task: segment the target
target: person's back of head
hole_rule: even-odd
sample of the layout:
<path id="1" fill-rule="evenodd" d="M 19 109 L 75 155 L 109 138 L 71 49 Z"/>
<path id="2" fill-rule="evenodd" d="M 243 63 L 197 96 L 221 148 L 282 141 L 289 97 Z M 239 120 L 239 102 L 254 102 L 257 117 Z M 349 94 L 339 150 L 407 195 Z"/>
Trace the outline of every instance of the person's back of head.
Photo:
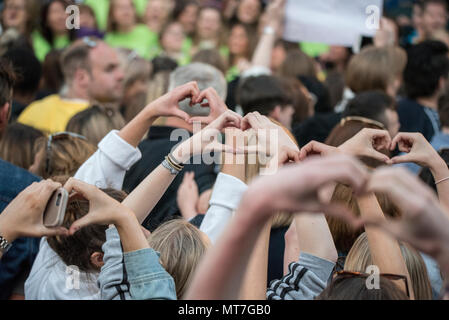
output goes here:
<path id="1" fill-rule="evenodd" d="M 343 118 L 360 117 L 379 122 L 386 129 L 390 132 L 391 136 L 395 136 L 399 129 L 399 123 L 394 99 L 382 91 L 367 91 L 359 94 L 348 103 L 345 110 L 342 115 Z"/>
<path id="2" fill-rule="evenodd" d="M 8 125 L 0 141 L 0 158 L 26 170 L 28 170 L 33 163 L 35 158 L 35 150 L 34 145 L 37 139 L 44 136 L 42 132 L 29 126 L 21 124 L 16 122 Z"/>
<path id="3" fill-rule="evenodd" d="M 4 57 L 12 62 L 17 78 L 17 80 L 14 86 L 14 96 L 17 97 L 25 98 L 26 103 L 30 103 L 34 98 L 38 90 L 42 74 L 42 66 L 32 50 L 26 47 L 13 47 L 5 53 Z"/>
<path id="4" fill-rule="evenodd" d="M 320 295 L 315 300 L 409 300 L 406 294 L 402 291 L 391 281 L 381 276 L 379 278 L 379 288 L 372 288 L 367 285 L 367 277 L 354 275 L 341 275 L 336 277 Z"/>
<path id="5" fill-rule="evenodd" d="M 272 76 L 262 75 L 264 76 L 249 77 L 245 79 L 242 79 L 237 92 L 237 100 L 240 106 L 242 107 L 244 114 L 257 111 L 263 115 L 268 116 L 278 105 L 282 108 L 291 103 L 282 87 L 281 83 L 276 77 Z"/>
<path id="6" fill-rule="evenodd" d="M 16 78 L 13 67 L 9 61 L 1 57 L 0 62 L 0 139 L 8 123 L 10 117 L 13 94 L 13 89 Z"/>
<path id="7" fill-rule="evenodd" d="M 365 91 L 376 90 L 380 90 L 388 94 L 393 97 L 396 95 L 402 80 L 402 74 L 407 62 L 407 58 L 404 50 L 398 47 L 381 47 L 367 46 L 358 54 L 353 56 L 349 63 L 346 71 L 345 80 L 347 87 L 357 94 Z"/>
<path id="8" fill-rule="evenodd" d="M 106 240 L 106 235 L 107 225 L 98 225 L 94 224 L 82 228 L 71 236 L 59 236 L 47 238 L 48 244 L 58 255 L 67 266 L 73 265 L 78 267 L 81 272 L 99 272 L 103 262 L 103 256 L 102 247 Z M 68 201 L 67 208 L 62 226 L 68 229 L 73 223 L 86 215 L 89 210 L 89 200 L 75 198 Z M 120 202 L 126 198 L 126 192 L 110 189 L 105 189 L 104 191 L 107 195 Z"/>
<path id="9" fill-rule="evenodd" d="M 83 70 L 89 73 L 91 72 L 91 63 L 89 58 L 89 54 L 91 49 L 93 45 L 99 39 L 89 38 L 90 39 L 84 38 L 86 39 L 78 40 L 73 43 L 62 52 L 60 59 L 60 63 L 65 83 L 69 86 L 72 84 L 76 77 L 79 70 Z"/>
<path id="10" fill-rule="evenodd" d="M 158 56 L 151 61 L 153 74 L 152 72 L 153 77 L 159 73 L 160 72 L 170 72 L 174 71 L 178 67 L 178 63 L 174 60 L 171 58 L 164 56 Z"/>
<path id="11" fill-rule="evenodd" d="M 170 78 L 169 91 L 175 88 L 193 81 L 197 82 L 200 92 L 210 87 L 213 87 L 223 101 L 226 99 L 227 91 L 227 83 L 221 71 L 210 65 L 202 63 L 194 63 L 178 68 L 170 74 Z M 199 104 L 192 107 L 188 104 L 191 102 L 186 99 L 179 104 L 181 109 L 191 115 L 205 116 L 209 114 L 210 108 L 201 107 Z"/>
<path id="12" fill-rule="evenodd" d="M 409 273 L 415 299 L 420 300 L 432 300 L 432 291 L 428 274 L 424 261 L 420 254 L 415 249 L 404 243 L 399 243 L 401 251 L 403 257 Z M 374 265 L 373 258 L 371 253 L 367 234 L 364 231 L 354 243 L 345 260 L 344 270 L 351 272 L 367 272 L 370 266 Z"/>
<path id="13" fill-rule="evenodd" d="M 151 235 L 148 239 L 151 248 L 159 252 L 162 265 L 173 278 L 175 282 L 177 296 L 180 300 L 186 292 L 198 265 L 207 250 L 210 246 L 210 242 L 206 235 L 197 228 L 185 220 L 180 219 L 176 219 L 167 222 L 159 226 Z"/>
<path id="14" fill-rule="evenodd" d="M 310 77 L 314 78 L 317 75 L 313 59 L 311 58 L 300 49 L 290 50 L 287 54 L 286 58 L 281 67 L 279 72 L 281 76 L 288 77 L 293 77 L 297 78 L 301 76 Z"/>
<path id="15" fill-rule="evenodd" d="M 96 145 L 112 130 L 121 130 L 124 125 L 123 119 L 115 117 L 111 114 L 114 111 L 97 106 L 93 106 L 77 114 L 70 119 L 65 130 L 79 134 L 85 137 L 91 144 Z"/>
<path id="16" fill-rule="evenodd" d="M 419 98 L 429 98 L 439 94 L 445 86 L 449 71 L 448 47 L 444 43 L 437 41 L 425 41 L 421 43 L 413 46 L 408 51 L 408 62 L 404 72 L 404 80 L 406 93 L 409 98 L 415 100 Z"/>
<path id="17" fill-rule="evenodd" d="M 226 74 L 227 70 L 227 66 L 226 62 L 223 58 L 218 49 L 204 49 L 199 51 L 192 57 L 192 62 L 196 62 L 208 64 L 213 66 L 219 70 L 224 74 Z"/>
<path id="18" fill-rule="evenodd" d="M 66 175 L 72 177 L 85 161 L 96 151 L 96 147 L 85 138 L 73 133 L 56 133 L 47 138 L 45 137 L 37 139 L 35 146 L 35 160 L 30 170 L 33 173 L 45 179 L 55 176 L 62 176 Z"/>

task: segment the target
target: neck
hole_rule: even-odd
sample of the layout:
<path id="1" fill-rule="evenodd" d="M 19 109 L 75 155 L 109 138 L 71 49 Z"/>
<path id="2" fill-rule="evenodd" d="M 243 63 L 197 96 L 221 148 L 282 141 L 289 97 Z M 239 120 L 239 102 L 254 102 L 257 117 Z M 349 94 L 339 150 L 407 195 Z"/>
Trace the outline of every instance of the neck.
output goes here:
<path id="1" fill-rule="evenodd" d="M 75 86 L 71 86 L 73 87 L 69 87 L 66 92 L 62 94 L 63 97 L 67 99 L 79 99 L 88 101 L 89 99 L 87 92 L 87 91 L 82 89 Z"/>
<path id="2" fill-rule="evenodd" d="M 449 136 L 449 127 L 444 127 L 443 126 L 442 131 L 444 134 L 448 134 Z"/>
<path id="3" fill-rule="evenodd" d="M 435 94 L 435 96 L 423 98 L 418 98 L 417 101 L 420 104 L 435 110 L 438 110 L 438 98 Z"/>

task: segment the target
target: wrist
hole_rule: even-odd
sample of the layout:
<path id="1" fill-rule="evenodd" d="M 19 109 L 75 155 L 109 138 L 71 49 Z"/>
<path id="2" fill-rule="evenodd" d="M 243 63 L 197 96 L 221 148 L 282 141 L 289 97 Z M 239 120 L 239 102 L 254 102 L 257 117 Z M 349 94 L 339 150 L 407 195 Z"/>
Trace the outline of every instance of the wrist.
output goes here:
<path id="1" fill-rule="evenodd" d="M 0 215 L 0 236 L 1 236 L 10 243 L 14 241 L 20 236 L 18 231 L 14 229 L 16 229 L 16 228 L 13 223 L 12 223 L 5 218 L 7 217 L 2 217 L 2 215 Z"/>
<path id="2" fill-rule="evenodd" d="M 449 170 L 447 165 L 445 161 L 438 156 L 438 159 L 436 159 L 430 163 L 429 168 L 435 180 L 439 180 L 444 178 L 449 177 Z"/>

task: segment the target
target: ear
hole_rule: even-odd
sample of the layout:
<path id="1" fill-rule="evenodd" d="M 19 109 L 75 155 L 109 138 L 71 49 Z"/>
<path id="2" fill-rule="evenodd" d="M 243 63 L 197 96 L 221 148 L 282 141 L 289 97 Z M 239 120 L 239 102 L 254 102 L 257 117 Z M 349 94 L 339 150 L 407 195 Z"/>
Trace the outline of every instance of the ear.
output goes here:
<path id="1" fill-rule="evenodd" d="M 87 70 L 83 69 L 78 69 L 75 73 L 74 79 L 81 87 L 86 88 L 90 85 L 90 76 Z"/>
<path id="2" fill-rule="evenodd" d="M 269 117 L 270 117 L 279 122 L 279 121 L 281 117 L 282 110 L 281 106 L 277 105 L 279 106 L 277 106 L 269 113 Z"/>
<path id="3" fill-rule="evenodd" d="M 103 257 L 104 257 L 104 253 L 102 252 L 95 252 L 91 254 L 90 260 L 91 264 L 95 266 L 96 268 L 101 269 L 101 268 L 104 264 Z"/>
<path id="4" fill-rule="evenodd" d="M 440 77 L 439 82 L 439 87 L 440 91 L 444 91 L 443 92 L 446 90 L 447 80 L 448 82 L 447 78 L 443 77 Z"/>

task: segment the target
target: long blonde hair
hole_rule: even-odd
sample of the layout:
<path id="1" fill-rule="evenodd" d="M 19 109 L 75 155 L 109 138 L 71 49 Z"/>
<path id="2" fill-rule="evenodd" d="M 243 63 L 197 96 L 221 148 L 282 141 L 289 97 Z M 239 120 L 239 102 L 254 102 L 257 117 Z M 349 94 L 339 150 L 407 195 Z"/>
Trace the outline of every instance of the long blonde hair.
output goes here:
<path id="1" fill-rule="evenodd" d="M 432 294 L 430 282 L 425 264 L 420 254 L 415 249 L 404 243 L 400 243 L 401 252 L 406 264 L 409 273 L 415 296 L 415 299 L 420 300 L 432 300 Z M 373 265 L 373 261 L 369 246 L 368 239 L 366 233 L 362 233 L 355 242 L 348 255 L 346 258 L 344 269 L 347 271 L 360 272 L 365 272 L 368 266 Z"/>
<path id="2" fill-rule="evenodd" d="M 148 239 L 149 244 L 152 248 L 160 253 L 160 260 L 162 265 L 165 269 L 174 279 L 178 300 L 183 297 L 189 285 L 196 268 L 209 247 L 209 243 L 205 238 L 206 236 L 197 228 L 188 222 L 182 219 L 176 219 L 167 222 L 159 226 L 151 235 Z"/>

